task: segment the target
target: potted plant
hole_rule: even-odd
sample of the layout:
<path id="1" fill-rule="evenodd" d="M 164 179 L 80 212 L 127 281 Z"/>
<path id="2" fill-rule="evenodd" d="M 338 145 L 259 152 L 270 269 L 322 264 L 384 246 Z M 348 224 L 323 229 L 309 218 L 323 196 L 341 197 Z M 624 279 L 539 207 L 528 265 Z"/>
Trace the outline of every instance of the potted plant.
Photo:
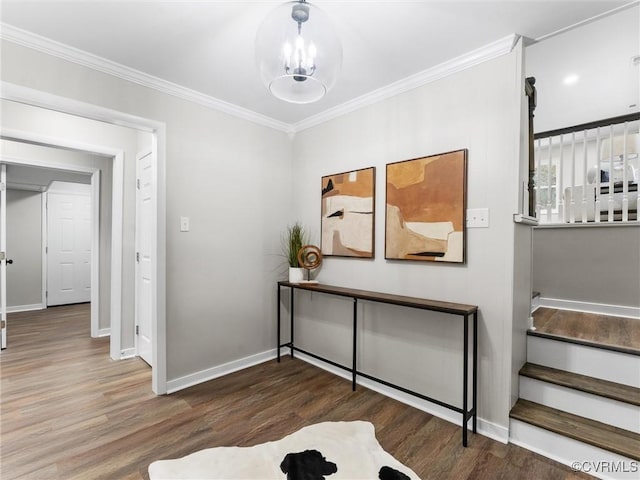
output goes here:
<path id="1" fill-rule="evenodd" d="M 302 247 L 308 243 L 308 236 L 303 227 L 298 221 L 292 225 L 289 225 L 283 237 L 283 249 L 289 268 L 289 282 L 294 283 L 300 283 L 304 277 L 304 270 L 300 265 L 298 259 L 298 253 Z"/>

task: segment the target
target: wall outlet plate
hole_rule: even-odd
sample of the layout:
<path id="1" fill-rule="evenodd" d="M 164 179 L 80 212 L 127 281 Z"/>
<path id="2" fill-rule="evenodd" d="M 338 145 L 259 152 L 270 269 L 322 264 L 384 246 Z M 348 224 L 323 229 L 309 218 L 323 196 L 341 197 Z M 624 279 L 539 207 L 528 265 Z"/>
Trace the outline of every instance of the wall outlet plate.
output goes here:
<path id="1" fill-rule="evenodd" d="M 489 228 L 489 208 L 477 208 L 475 209 L 467 209 L 466 224 L 467 228 Z"/>
<path id="2" fill-rule="evenodd" d="M 180 231 L 183 232 L 188 232 L 190 227 L 189 217 L 185 217 L 184 216 L 180 217 Z"/>

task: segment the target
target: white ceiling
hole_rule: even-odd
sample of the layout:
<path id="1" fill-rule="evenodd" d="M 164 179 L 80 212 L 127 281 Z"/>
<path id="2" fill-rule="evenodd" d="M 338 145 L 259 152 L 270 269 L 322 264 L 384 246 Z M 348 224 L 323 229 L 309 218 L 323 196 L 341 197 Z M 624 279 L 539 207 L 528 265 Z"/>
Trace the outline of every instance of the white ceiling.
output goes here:
<path id="1" fill-rule="evenodd" d="M 11 164 L 7 166 L 7 185 L 9 189 L 27 190 L 36 191 L 46 191 L 52 182 L 56 181 L 89 184 L 91 183 L 91 175 L 87 174 L 77 173 L 54 169 L 45 168 L 27 165 L 17 165 Z"/>
<path id="2" fill-rule="evenodd" d="M 548 1 L 454 1 L 416 0 L 410 1 L 318 0 L 314 3 L 329 15 L 343 44 L 343 68 L 334 88 L 319 102 L 307 105 L 292 105 L 273 98 L 259 79 L 254 57 L 254 39 L 256 30 L 268 11 L 281 3 L 276 1 L 222 0 L 127 1 L 105 0 L 62 1 L 52 0 L 1 0 L 0 18 L 3 23 L 37 34 L 162 79 L 288 124 L 295 124 L 335 107 L 516 33 L 533 40 L 539 40 L 558 31 L 625 5 L 630 1 Z"/>

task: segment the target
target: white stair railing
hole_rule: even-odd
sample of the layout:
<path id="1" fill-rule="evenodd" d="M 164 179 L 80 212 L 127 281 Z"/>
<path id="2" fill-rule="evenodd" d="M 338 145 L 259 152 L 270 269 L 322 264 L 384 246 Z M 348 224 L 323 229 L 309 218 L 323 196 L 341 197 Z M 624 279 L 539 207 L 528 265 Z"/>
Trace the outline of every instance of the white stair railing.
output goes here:
<path id="1" fill-rule="evenodd" d="M 640 198 L 637 193 L 640 173 L 640 113 L 638 113 L 536 135 L 534 153 L 536 201 L 536 215 L 541 224 L 614 222 L 619 223 L 637 222 L 640 209 Z"/>

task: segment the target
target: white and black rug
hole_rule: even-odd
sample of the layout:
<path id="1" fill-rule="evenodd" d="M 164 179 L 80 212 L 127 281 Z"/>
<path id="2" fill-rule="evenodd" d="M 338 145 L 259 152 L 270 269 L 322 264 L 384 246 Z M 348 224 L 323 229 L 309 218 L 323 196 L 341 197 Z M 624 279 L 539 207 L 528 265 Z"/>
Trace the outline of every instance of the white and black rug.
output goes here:
<path id="1" fill-rule="evenodd" d="M 354 480 L 359 479 L 376 480 L 419 480 L 418 476 L 410 469 L 399 462 L 382 448 L 376 439 L 373 424 L 362 421 L 348 422 L 327 422 L 308 426 L 278 441 L 269 442 L 251 447 L 219 447 L 202 450 L 179 459 L 154 461 L 149 467 L 150 480 L 176 480 L 180 479 L 257 480 L 275 479 L 300 480 Z"/>

